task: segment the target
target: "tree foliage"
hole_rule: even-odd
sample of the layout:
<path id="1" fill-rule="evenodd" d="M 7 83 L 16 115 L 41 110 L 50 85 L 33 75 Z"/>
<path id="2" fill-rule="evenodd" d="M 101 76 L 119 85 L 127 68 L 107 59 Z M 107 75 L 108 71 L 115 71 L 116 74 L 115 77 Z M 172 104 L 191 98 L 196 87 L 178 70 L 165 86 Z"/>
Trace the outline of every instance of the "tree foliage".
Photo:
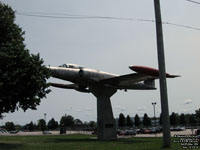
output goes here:
<path id="1" fill-rule="evenodd" d="M 43 131 L 46 130 L 46 123 L 44 119 L 40 119 L 38 122 L 38 126 L 39 130 Z"/>
<path id="2" fill-rule="evenodd" d="M 48 125 L 48 129 L 52 130 L 56 130 L 54 129 L 58 128 L 58 122 L 54 120 L 54 118 L 50 119 L 52 120 L 49 120 L 47 127 Z"/>
<path id="3" fill-rule="evenodd" d="M 84 125 L 83 124 L 83 122 L 79 119 L 75 119 L 74 121 L 74 125 L 77 127 Z"/>
<path id="4" fill-rule="evenodd" d="M 48 88 L 48 84 L 46 83 L 46 79 L 49 78 L 49 72 L 45 66 L 43 65 L 43 61 L 38 54 L 34 55 L 29 53 L 29 50 L 25 47 L 24 40 L 24 33 L 20 27 L 15 24 L 15 14 L 12 8 L 0 2 L 0 62 L 0 114 L 9 112 L 13 112 L 17 109 L 21 108 L 25 111 L 30 108 L 31 109 L 36 109 L 36 106 L 40 104 L 41 99 L 45 97 L 50 91 Z"/>
<path id="5" fill-rule="evenodd" d="M 197 121 L 194 114 L 190 114 L 192 115 L 189 115 L 189 121 L 188 121 L 190 125 L 195 126 L 197 122 Z"/>
<path id="6" fill-rule="evenodd" d="M 125 117 L 123 113 L 120 113 L 119 115 L 118 126 L 121 127 L 125 127 L 126 123 Z"/>
<path id="7" fill-rule="evenodd" d="M 32 121 L 31 122 L 25 125 L 24 125 L 23 129 L 26 130 L 30 131 L 31 132 L 37 129 L 36 125 L 34 125 Z"/>
<path id="8" fill-rule="evenodd" d="M 13 122 L 6 122 L 5 125 L 5 129 L 8 131 L 14 131 L 15 130 L 15 126 Z"/>
<path id="9" fill-rule="evenodd" d="M 195 114 L 197 119 L 197 121 L 200 125 L 200 108 L 194 112 L 197 114 Z"/>
<path id="10" fill-rule="evenodd" d="M 28 126 L 29 130 L 29 131 L 33 131 L 34 129 L 34 125 L 32 121 L 31 121 Z"/>
<path id="11" fill-rule="evenodd" d="M 88 124 L 90 128 L 95 128 L 97 126 L 95 121 L 90 121 Z"/>
<path id="12" fill-rule="evenodd" d="M 136 114 L 134 119 L 134 123 L 136 127 L 139 127 L 141 124 L 140 118 L 139 118 L 138 114 Z"/>
<path id="13" fill-rule="evenodd" d="M 127 115 L 126 120 L 126 126 L 128 127 L 132 127 L 133 126 L 133 122 L 130 117 L 131 116 Z"/>
<path id="14" fill-rule="evenodd" d="M 66 116 L 61 117 L 60 124 L 62 126 L 69 127 L 73 127 L 74 125 L 74 118 L 70 115 L 66 115 L 68 116 L 64 115 Z"/>
<path id="15" fill-rule="evenodd" d="M 176 113 L 172 112 L 172 114 L 170 116 L 170 124 L 173 126 L 177 126 L 179 123 L 179 115 Z"/>
<path id="16" fill-rule="evenodd" d="M 186 119 L 184 114 L 182 113 L 180 116 L 180 125 L 186 125 Z"/>
<path id="17" fill-rule="evenodd" d="M 143 125 L 146 126 L 150 126 L 151 124 L 151 120 L 145 112 L 143 119 Z"/>

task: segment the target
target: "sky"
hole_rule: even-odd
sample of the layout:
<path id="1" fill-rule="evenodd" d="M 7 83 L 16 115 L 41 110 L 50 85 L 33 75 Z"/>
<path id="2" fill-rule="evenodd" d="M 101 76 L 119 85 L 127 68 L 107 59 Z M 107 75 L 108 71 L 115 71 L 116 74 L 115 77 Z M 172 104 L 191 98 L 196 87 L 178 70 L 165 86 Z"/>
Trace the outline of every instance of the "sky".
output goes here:
<path id="1" fill-rule="evenodd" d="M 127 67 L 131 65 L 141 65 L 158 68 L 156 40 L 156 31 L 154 22 L 140 21 L 133 20 L 101 19 L 94 18 L 86 19 L 52 18 L 25 16 L 16 14 L 16 22 L 25 32 L 25 44 L 32 54 L 39 53 L 45 65 L 58 66 L 65 63 L 72 63 L 87 67 L 121 75 L 134 73 Z M 200 30 L 197 30 L 170 25 L 164 24 L 163 28 L 165 52 L 166 69 L 168 73 L 181 75 L 181 78 L 171 79 L 167 79 L 169 108 L 169 112 L 184 113 L 194 113 L 200 106 L 199 86 L 200 80 L 199 76 L 200 54 Z M 25 12 L 36 13 L 58 14 L 67 15 L 65 14 L 125 18 L 155 20 L 153 0 L 57 0 L 16 0 L 0 0 L 4 3 L 8 4 L 14 10 L 19 13 Z M 46 112 L 47 121 L 53 118 L 58 121 L 64 114 L 71 115 L 84 121 L 97 120 L 96 99 L 92 94 L 82 93 L 72 90 L 60 89 L 49 87 L 52 91 L 46 98 L 42 99 L 40 104 L 36 110 L 28 110 L 24 112 L 20 110 L 13 113 L 4 114 L 5 117 L 0 122 L 1 125 L 8 121 L 23 125 L 32 121 L 35 123 L 40 119 L 44 118 Z M 159 82 L 156 81 L 157 90 L 149 91 L 128 90 L 128 92 L 118 91 L 111 99 L 114 116 L 116 119 L 120 113 L 134 117 L 137 113 L 141 118 L 146 112 L 151 118 L 153 115 L 153 109 L 152 102 L 156 102 L 156 116 L 160 116 L 161 108 L 160 103 Z M 200 10 L 200 5 L 183 0 L 161 0 L 161 11 L 163 21 L 193 27 L 200 28 L 200 22 L 199 18 Z M 69 83 L 67 81 L 63 81 L 50 78 L 49 82 Z"/>

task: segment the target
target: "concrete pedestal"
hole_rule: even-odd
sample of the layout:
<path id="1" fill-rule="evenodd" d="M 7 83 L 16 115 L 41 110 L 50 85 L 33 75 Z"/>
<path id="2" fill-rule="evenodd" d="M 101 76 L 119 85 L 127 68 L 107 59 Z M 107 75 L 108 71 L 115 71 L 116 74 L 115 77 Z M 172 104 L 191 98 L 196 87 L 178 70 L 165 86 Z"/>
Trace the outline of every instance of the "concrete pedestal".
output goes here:
<path id="1" fill-rule="evenodd" d="M 113 116 L 113 113 L 110 98 L 117 90 L 115 89 L 110 88 L 102 86 L 93 86 L 95 87 L 91 87 L 90 89 L 93 94 L 97 99 L 97 135 L 99 140 L 106 140 L 115 139 L 117 138 L 116 129 L 116 124 L 115 120 Z"/>

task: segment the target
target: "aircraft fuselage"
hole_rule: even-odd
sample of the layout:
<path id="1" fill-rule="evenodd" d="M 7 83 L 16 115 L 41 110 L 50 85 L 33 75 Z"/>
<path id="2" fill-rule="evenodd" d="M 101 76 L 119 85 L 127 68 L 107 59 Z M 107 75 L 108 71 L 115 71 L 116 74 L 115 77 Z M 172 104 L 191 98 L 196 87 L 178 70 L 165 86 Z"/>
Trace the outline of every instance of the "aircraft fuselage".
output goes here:
<path id="1" fill-rule="evenodd" d="M 50 67 L 51 72 L 53 77 L 68 81 L 79 84 L 87 86 L 89 84 L 87 83 L 92 83 L 97 82 L 103 79 L 106 79 L 119 76 L 119 75 L 109 73 L 97 70 L 85 68 L 68 68 L 54 67 Z"/>

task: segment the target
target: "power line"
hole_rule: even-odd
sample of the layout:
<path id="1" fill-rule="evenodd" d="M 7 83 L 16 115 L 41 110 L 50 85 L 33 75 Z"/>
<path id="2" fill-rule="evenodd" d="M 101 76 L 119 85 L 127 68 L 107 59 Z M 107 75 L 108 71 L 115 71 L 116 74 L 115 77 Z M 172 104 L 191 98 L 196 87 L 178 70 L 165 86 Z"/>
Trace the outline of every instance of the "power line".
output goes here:
<path id="1" fill-rule="evenodd" d="M 153 20 L 148 19 L 144 19 L 128 18 L 119 17 L 103 16 L 95 16 L 83 15 L 67 14 L 58 14 L 42 13 L 36 13 L 20 12 L 16 12 L 17 15 L 29 16 L 36 17 L 52 18 L 65 19 L 105 19 L 120 20 L 135 21 L 153 22 L 156 22 Z"/>
<path id="2" fill-rule="evenodd" d="M 167 22 L 162 22 L 163 24 L 176 26 L 190 29 L 196 30 L 200 30 L 200 28 L 193 27 L 185 25 L 178 24 Z"/>
<path id="3" fill-rule="evenodd" d="M 187 0 L 185 1 L 191 2 L 196 4 L 200 4 L 200 2 L 195 1 L 191 0 Z"/>
<path id="4" fill-rule="evenodd" d="M 147 19 L 130 18 L 119 17 L 105 16 L 97 16 L 81 15 L 73 14 L 65 13 L 67 14 L 53 13 L 49 13 L 33 12 L 16 12 L 17 15 L 27 16 L 34 17 L 46 18 L 59 19 L 102 19 L 117 20 L 134 21 L 144 22 L 148 22 L 155 23 L 155 20 Z M 199 30 L 200 32 L 200 28 L 198 28 L 190 26 L 184 25 L 168 22 L 161 22 L 165 25 L 169 25 L 185 28 L 196 30 Z"/>

